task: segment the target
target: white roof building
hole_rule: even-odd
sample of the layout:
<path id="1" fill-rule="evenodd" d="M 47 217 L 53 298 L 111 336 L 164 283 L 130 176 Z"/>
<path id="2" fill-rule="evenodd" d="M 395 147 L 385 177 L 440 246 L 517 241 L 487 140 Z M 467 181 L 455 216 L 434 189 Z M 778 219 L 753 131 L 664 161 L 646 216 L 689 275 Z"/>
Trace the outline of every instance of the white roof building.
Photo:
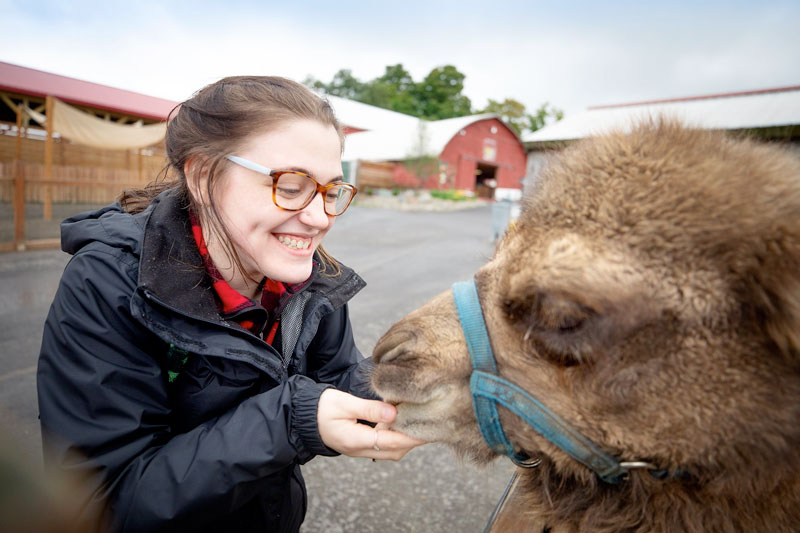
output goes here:
<path id="1" fill-rule="evenodd" d="M 349 127 L 361 130 L 372 130 L 390 129 L 396 127 L 406 127 L 410 124 L 415 126 L 419 119 L 415 117 L 394 111 L 331 95 L 321 95 L 330 102 L 334 109 L 340 122 Z"/>
<path id="2" fill-rule="evenodd" d="M 482 114 L 435 121 L 427 121 L 415 118 L 414 122 L 393 127 L 353 133 L 346 137 L 343 160 L 393 161 L 397 161 L 425 155 L 438 156 L 450 140 L 466 127 L 475 122 L 489 118 L 498 118 L 493 114 Z"/>
<path id="3" fill-rule="evenodd" d="M 722 130 L 746 130 L 757 133 L 762 138 L 778 138 L 790 141 L 789 148 L 800 152 L 800 86 L 787 87 L 743 92 L 710 95 L 593 107 L 523 136 L 523 142 L 528 152 L 526 177 L 523 183 L 527 186 L 535 182 L 536 176 L 546 162 L 548 149 L 562 147 L 564 143 L 614 130 L 628 131 L 636 124 L 658 117 L 674 118 L 691 127 Z"/>
<path id="4" fill-rule="evenodd" d="M 758 129 L 800 125 L 800 85 L 782 88 L 662 100 L 616 105 L 592 107 L 583 112 L 568 116 L 560 121 L 523 136 L 523 141 L 530 149 L 539 143 L 572 140 L 599 134 L 616 129 L 626 130 L 638 122 L 660 116 L 675 118 L 692 127 L 729 130 Z"/>
<path id="5" fill-rule="evenodd" d="M 500 118 L 495 114 L 481 114 L 434 121 L 427 121 L 408 115 L 366 104 L 326 94 L 341 123 L 349 127 L 361 130 L 347 135 L 343 157 L 345 161 L 365 160 L 370 161 L 398 161 L 423 155 L 438 156 L 452 138 L 468 126 L 478 121 L 493 118 Z"/>

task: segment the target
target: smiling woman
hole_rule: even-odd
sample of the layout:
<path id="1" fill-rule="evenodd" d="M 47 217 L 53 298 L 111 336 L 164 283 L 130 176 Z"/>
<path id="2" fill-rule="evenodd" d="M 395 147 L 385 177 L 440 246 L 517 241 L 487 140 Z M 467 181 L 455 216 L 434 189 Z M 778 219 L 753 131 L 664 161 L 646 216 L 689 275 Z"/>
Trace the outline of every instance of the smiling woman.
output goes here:
<path id="1" fill-rule="evenodd" d="M 239 261 L 238 266 L 229 261 L 225 267 L 217 267 L 233 288 L 249 297 L 255 297 L 260 289 L 259 285 L 263 277 L 295 284 L 303 282 L 311 275 L 313 255 L 336 218 L 327 211 L 325 198 L 316 187 L 308 187 L 300 202 L 294 202 L 300 195 L 300 179 L 310 185 L 315 175 L 326 184 L 341 180 L 341 143 L 335 127 L 310 120 L 295 120 L 270 131 L 251 136 L 237 152 L 242 156 L 227 156 L 221 163 L 226 163 L 225 176 L 216 186 L 214 203 L 204 200 L 206 206 L 213 205 L 226 228 L 225 233 L 208 224 L 203 225 L 203 235 L 212 256 L 224 256 L 226 244 L 233 245 Z M 278 169 L 296 168 L 301 161 L 306 173 L 269 170 L 266 176 L 243 167 L 240 161 L 261 160 Z M 208 198 L 208 176 L 201 173 L 197 180 L 190 180 L 188 186 L 195 198 Z M 291 195 L 296 199 L 287 203 Z"/>
<path id="2" fill-rule="evenodd" d="M 345 454 L 355 457 L 397 460 L 421 441 L 387 429 L 396 416 L 395 406 L 376 400 L 368 384 L 369 363 L 355 346 L 346 303 L 365 285 L 361 277 L 323 252 L 322 240 L 357 192 L 342 180 L 342 132 L 329 104 L 296 82 L 274 77 L 235 77 L 213 83 L 179 106 L 168 126 L 166 144 L 172 181 L 156 182 L 146 190 L 125 192 L 120 203 L 70 218 L 62 224 L 62 248 L 74 256 L 63 275 L 45 327 L 38 371 L 39 406 L 47 470 L 79 480 L 82 510 L 102 516 L 111 531 L 299 531 L 307 500 L 300 465 L 319 455 Z"/>

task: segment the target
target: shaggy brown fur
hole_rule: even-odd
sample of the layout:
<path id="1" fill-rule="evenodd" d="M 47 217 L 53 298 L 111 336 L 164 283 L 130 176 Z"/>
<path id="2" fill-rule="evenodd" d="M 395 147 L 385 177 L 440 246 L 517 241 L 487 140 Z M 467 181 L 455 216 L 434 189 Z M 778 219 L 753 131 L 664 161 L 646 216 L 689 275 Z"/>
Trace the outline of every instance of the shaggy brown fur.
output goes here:
<path id="1" fill-rule="evenodd" d="M 500 374 L 523 387 L 584 435 L 623 461 L 648 461 L 671 473 L 665 480 L 656 479 L 645 470 L 633 470 L 628 481 L 618 486 L 608 485 L 501 407 L 501 417 L 506 433 L 517 448 L 544 461 L 540 468 L 522 472 L 530 499 L 529 509 L 556 533 L 577 531 L 628 532 L 661 531 L 798 531 L 800 521 L 800 161 L 780 149 L 707 131 L 685 129 L 671 122 L 655 122 L 627 134 L 617 133 L 581 142 L 563 152 L 526 199 L 520 219 L 499 246 L 494 258 L 475 275 Z M 449 290 L 396 324 L 376 346 L 374 387 L 386 400 L 399 404 L 397 429 L 428 440 L 444 442 L 479 463 L 495 457 L 481 437 L 474 418 L 468 385 L 471 367 Z"/>

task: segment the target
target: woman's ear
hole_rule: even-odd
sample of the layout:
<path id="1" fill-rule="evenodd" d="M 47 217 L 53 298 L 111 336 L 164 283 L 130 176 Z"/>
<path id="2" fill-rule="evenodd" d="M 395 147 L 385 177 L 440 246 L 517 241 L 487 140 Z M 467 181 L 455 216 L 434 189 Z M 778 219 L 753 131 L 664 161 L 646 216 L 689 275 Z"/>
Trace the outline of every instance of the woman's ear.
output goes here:
<path id="1" fill-rule="evenodd" d="M 210 201 L 208 187 L 209 170 L 208 165 L 208 160 L 202 156 L 196 155 L 188 158 L 184 164 L 183 168 L 188 190 L 196 203 L 202 206 L 206 206 L 210 205 Z"/>

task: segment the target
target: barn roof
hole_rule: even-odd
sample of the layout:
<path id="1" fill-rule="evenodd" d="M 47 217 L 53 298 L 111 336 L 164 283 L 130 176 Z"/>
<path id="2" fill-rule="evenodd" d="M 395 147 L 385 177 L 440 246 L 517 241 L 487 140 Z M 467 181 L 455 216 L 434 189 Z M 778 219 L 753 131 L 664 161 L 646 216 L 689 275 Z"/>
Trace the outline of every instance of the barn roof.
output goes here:
<path id="1" fill-rule="evenodd" d="M 463 129 L 476 122 L 487 119 L 500 118 L 495 114 L 479 114 L 436 121 L 427 121 L 411 117 L 412 120 L 390 126 L 379 127 L 373 130 L 350 134 L 345 141 L 344 160 L 398 161 L 421 155 L 430 155 L 437 156 L 442 152 L 449 141 Z"/>
<path id="2" fill-rule="evenodd" d="M 713 129 L 733 130 L 795 125 L 800 124 L 800 85 L 781 88 L 650 101 L 625 104 L 592 107 L 583 112 L 568 116 L 560 121 L 523 136 L 523 141 L 528 145 L 545 142 L 577 139 L 606 132 L 615 129 L 625 130 L 640 121 L 659 116 L 675 117 L 690 126 Z"/>
<path id="3" fill-rule="evenodd" d="M 155 120 L 165 120 L 177 103 L 168 100 L 59 75 L 4 62 L 0 62 L 0 90 L 44 98 L 51 95 L 69 103 Z"/>
<path id="4" fill-rule="evenodd" d="M 337 117 L 344 125 L 361 130 L 377 130 L 401 127 L 415 126 L 419 119 L 412 116 L 336 96 L 322 94 L 321 96 L 329 101 L 334 108 Z"/>

